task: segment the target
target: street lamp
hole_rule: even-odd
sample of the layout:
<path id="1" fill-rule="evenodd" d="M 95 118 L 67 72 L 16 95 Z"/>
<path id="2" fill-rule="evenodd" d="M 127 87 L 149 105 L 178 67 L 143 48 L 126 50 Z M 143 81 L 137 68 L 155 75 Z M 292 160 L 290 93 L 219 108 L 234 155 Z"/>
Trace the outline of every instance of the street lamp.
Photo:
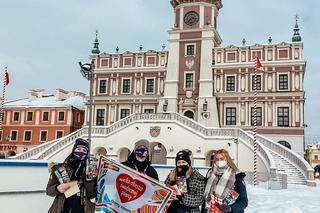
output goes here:
<path id="1" fill-rule="evenodd" d="M 88 152 L 90 155 L 91 143 L 91 138 L 92 120 L 92 104 L 93 90 L 94 72 L 94 63 L 92 60 L 91 63 L 86 63 L 82 64 L 82 62 L 79 62 L 80 68 L 80 72 L 85 79 L 89 80 L 89 119 L 88 138 L 89 148 Z"/>

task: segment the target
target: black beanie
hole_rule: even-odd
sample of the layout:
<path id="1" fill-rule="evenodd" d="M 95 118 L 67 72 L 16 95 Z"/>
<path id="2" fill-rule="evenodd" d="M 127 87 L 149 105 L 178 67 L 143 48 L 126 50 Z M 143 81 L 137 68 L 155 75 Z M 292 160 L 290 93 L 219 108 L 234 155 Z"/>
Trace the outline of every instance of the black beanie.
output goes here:
<path id="1" fill-rule="evenodd" d="M 83 147 L 87 149 L 89 152 L 89 144 L 87 140 L 81 138 L 77 138 L 79 139 L 76 139 L 74 146 L 72 151 L 73 151 L 78 147 Z"/>
<path id="2" fill-rule="evenodd" d="M 190 153 L 189 151 L 181 150 L 183 151 L 179 151 L 176 156 L 176 165 L 179 160 L 183 160 L 186 161 L 190 166 L 191 164 Z"/>

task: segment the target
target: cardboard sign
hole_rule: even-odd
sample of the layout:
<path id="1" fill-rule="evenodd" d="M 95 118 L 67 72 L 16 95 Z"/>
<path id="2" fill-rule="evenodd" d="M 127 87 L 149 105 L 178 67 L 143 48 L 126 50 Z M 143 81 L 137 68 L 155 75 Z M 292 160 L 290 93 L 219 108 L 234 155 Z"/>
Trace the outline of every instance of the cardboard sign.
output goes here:
<path id="1" fill-rule="evenodd" d="M 69 187 L 69 189 L 64 192 L 65 197 L 67 198 L 71 197 L 71 196 L 76 194 L 80 192 L 79 185 L 78 187 L 77 181 L 72 181 L 68 183 L 66 183 Z"/>
<path id="2" fill-rule="evenodd" d="M 102 156 L 99 160 L 98 171 L 97 199 L 95 213 L 118 213 L 127 212 L 140 213 L 144 212 L 153 213 L 162 213 L 172 194 L 172 190 L 159 182 L 155 180 L 112 160 L 106 158 Z"/>

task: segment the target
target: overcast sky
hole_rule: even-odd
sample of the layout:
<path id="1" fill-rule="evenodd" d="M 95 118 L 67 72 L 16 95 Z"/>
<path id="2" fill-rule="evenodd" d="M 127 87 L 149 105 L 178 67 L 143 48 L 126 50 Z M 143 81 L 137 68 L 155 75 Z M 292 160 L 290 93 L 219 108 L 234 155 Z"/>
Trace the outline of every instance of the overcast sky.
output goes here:
<path id="1" fill-rule="evenodd" d="M 86 61 L 92 47 L 95 30 L 99 29 L 100 48 L 102 52 L 113 52 L 118 45 L 121 51 L 137 51 L 141 43 L 146 51 L 150 49 L 160 50 L 163 43 L 167 43 L 167 30 L 173 26 L 173 10 L 168 0 L 25 0 L 0 0 L 0 66 L 2 71 L 7 63 L 11 79 L 11 82 L 7 89 L 7 99 L 25 98 L 29 89 L 46 89 L 47 94 L 58 88 L 87 92 L 87 82 L 81 76 L 79 72 L 78 61 Z M 318 55 L 320 48 L 320 14 L 318 10 L 320 6 L 320 0 L 270 0 L 266 1 L 248 0 L 223 0 L 224 6 L 220 12 L 218 23 L 218 29 L 223 41 L 223 47 L 231 44 L 240 45 L 243 38 L 247 39 L 247 44 L 266 43 L 269 36 L 273 37 L 273 42 L 291 41 L 294 24 L 294 14 L 298 13 L 301 17 L 300 21 L 301 33 L 304 43 L 304 57 L 307 61 L 307 67 L 305 79 L 306 101 L 305 111 L 306 111 L 307 136 L 320 135 L 320 61 Z"/>

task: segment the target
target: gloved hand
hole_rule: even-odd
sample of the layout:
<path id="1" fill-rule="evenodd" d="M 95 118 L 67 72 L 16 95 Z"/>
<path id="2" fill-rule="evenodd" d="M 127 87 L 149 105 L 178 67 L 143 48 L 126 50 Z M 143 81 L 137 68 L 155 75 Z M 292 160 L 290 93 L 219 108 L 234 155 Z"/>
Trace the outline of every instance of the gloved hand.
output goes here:
<path id="1" fill-rule="evenodd" d="M 216 203 L 216 206 L 223 212 L 231 212 L 232 211 L 231 207 L 225 204 L 222 204 Z"/>

